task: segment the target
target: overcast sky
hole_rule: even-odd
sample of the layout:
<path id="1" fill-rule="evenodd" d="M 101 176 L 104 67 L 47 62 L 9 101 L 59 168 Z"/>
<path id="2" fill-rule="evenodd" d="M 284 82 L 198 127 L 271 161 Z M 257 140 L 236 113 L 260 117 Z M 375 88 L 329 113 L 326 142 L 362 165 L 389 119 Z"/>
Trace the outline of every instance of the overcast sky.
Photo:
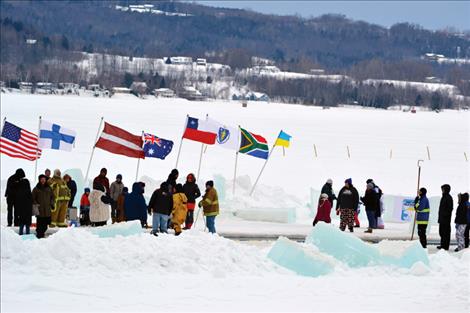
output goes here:
<path id="1" fill-rule="evenodd" d="M 286 15 L 299 14 L 304 17 L 317 16 L 328 13 L 334 13 L 343 14 L 350 18 L 357 20 L 361 20 L 385 26 L 387 27 L 399 22 L 408 22 L 418 24 L 428 29 L 442 29 L 448 26 L 454 27 L 461 30 L 470 30 L 470 1 L 289 1 L 217 1 L 195 1 L 202 4 L 211 6 L 243 9 L 248 8 L 258 12 L 271 14 Z"/>

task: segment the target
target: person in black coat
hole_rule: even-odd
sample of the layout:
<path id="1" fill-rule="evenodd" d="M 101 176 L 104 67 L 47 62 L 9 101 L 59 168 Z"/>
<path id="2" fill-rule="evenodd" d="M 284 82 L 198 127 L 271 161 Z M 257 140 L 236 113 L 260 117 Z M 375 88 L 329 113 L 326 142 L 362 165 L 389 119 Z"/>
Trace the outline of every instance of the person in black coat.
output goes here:
<path id="1" fill-rule="evenodd" d="M 147 205 L 143 196 L 144 188 L 141 182 L 135 182 L 132 187 L 132 192 L 125 197 L 124 204 L 126 220 L 129 221 L 136 220 L 140 220 L 143 228 L 147 225 Z"/>
<path id="2" fill-rule="evenodd" d="M 439 229 L 439 234 L 441 238 L 439 247 L 438 245 L 436 249 L 442 249 L 447 250 L 449 249 L 451 232 L 451 219 L 453 208 L 453 200 L 450 194 L 451 187 L 447 183 L 441 186 L 442 193 L 442 197 L 440 201 L 438 217 Z"/>
<path id="3" fill-rule="evenodd" d="M 77 193 L 77 186 L 75 181 L 74 181 L 70 175 L 66 174 L 63 178 L 67 185 L 67 186 L 70 190 L 71 194 L 68 206 L 69 208 L 73 207 L 74 199 Z"/>
<path id="4" fill-rule="evenodd" d="M 166 181 L 168 184 L 168 189 L 171 195 L 172 193 L 173 195 L 174 188 L 176 187 L 178 176 L 179 178 L 179 173 L 177 169 L 173 169 L 169 175 L 167 181 Z"/>
<path id="5" fill-rule="evenodd" d="M 196 181 L 194 174 L 191 173 L 187 175 L 186 183 L 183 186 L 183 190 L 187 198 L 187 210 L 188 208 L 184 229 L 186 230 L 191 228 L 194 221 L 194 215 L 195 205 L 196 199 L 200 197 L 201 193 Z"/>
<path id="6" fill-rule="evenodd" d="M 19 234 L 23 236 L 24 229 L 26 234 L 30 234 L 30 229 L 32 218 L 32 208 L 33 204 L 31 188 L 30 183 L 24 176 L 20 177 L 20 178 L 15 187 L 14 202 L 15 210 L 18 217 L 19 229 Z"/>
<path id="7" fill-rule="evenodd" d="M 364 197 L 361 198 L 361 200 L 365 206 L 367 216 L 369 223 L 369 228 L 364 232 L 372 233 L 372 229 L 377 229 L 377 212 L 380 211 L 379 203 L 378 198 L 379 200 L 379 196 L 374 189 L 375 185 L 372 183 L 368 183 L 366 191 Z"/>
<path id="8" fill-rule="evenodd" d="M 20 178 L 26 176 L 22 168 L 16 170 L 15 174 L 14 174 L 8 178 L 6 188 L 5 194 L 7 205 L 7 223 L 10 228 L 13 224 L 15 227 L 19 226 L 18 221 L 18 215 L 15 208 L 14 204 L 15 194 L 16 185 Z"/>
<path id="9" fill-rule="evenodd" d="M 454 251 L 457 252 L 465 248 L 465 232 L 468 222 L 468 217 L 467 219 L 468 211 L 467 213 L 468 208 L 469 194 L 464 192 L 463 194 L 459 194 L 458 199 L 458 206 L 456 211 L 456 215 L 455 219 L 457 247 Z"/>
<path id="10" fill-rule="evenodd" d="M 333 183 L 332 179 L 328 179 L 326 183 L 323 186 L 321 190 L 321 194 L 326 194 L 328 195 L 328 199 L 331 205 L 332 208 L 333 206 L 333 201 L 338 199 L 334 193 L 332 185 Z"/>
<path id="11" fill-rule="evenodd" d="M 354 222 L 354 214 L 357 210 L 359 205 L 359 195 L 357 189 L 353 186 L 351 177 L 345 180 L 345 185 L 340 191 L 338 197 L 336 209 L 338 214 L 340 212 L 340 228 L 343 232 L 347 226 L 351 232 L 353 232 Z"/>
<path id="12" fill-rule="evenodd" d="M 167 233 L 169 217 L 172 211 L 173 207 L 173 198 L 168 190 L 169 186 L 167 182 L 163 182 L 160 186 L 160 188 L 154 191 L 149 202 L 148 209 L 148 214 L 153 214 L 152 221 L 152 233 L 156 236 L 158 232 Z"/>

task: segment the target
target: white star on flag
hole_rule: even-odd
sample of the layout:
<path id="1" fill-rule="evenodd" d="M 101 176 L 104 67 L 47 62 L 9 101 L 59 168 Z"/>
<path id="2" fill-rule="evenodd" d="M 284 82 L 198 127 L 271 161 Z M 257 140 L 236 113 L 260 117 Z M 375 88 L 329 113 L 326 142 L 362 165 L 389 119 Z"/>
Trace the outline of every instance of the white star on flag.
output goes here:
<path id="1" fill-rule="evenodd" d="M 151 156 L 152 155 L 154 154 L 154 150 L 153 149 L 149 149 L 148 152 Z"/>

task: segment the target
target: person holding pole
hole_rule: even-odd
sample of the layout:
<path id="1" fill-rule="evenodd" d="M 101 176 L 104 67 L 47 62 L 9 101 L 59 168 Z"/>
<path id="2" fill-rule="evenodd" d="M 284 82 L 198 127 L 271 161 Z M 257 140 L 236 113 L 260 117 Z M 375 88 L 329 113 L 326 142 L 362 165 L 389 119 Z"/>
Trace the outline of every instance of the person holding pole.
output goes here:
<path id="1" fill-rule="evenodd" d="M 423 187 L 419 189 L 419 195 L 415 199 L 416 222 L 418 230 L 418 234 L 420 242 L 423 248 L 427 248 L 427 243 L 426 232 L 429 221 L 430 209 L 429 201 L 426 195 L 427 193 L 427 189 Z"/>
<path id="2" fill-rule="evenodd" d="M 204 216 L 206 217 L 206 224 L 209 232 L 213 234 L 216 233 L 215 223 L 215 219 L 219 212 L 219 208 L 218 197 L 216 189 L 214 188 L 214 184 L 212 180 L 206 182 L 206 190 L 202 200 L 198 204 L 199 207 L 203 209 Z"/>
<path id="3" fill-rule="evenodd" d="M 195 203 L 196 199 L 200 197 L 201 193 L 196 181 L 194 174 L 191 173 L 187 175 L 186 183 L 182 186 L 187 199 L 187 214 L 185 222 L 184 230 L 191 229 L 194 220 L 194 215 Z"/>

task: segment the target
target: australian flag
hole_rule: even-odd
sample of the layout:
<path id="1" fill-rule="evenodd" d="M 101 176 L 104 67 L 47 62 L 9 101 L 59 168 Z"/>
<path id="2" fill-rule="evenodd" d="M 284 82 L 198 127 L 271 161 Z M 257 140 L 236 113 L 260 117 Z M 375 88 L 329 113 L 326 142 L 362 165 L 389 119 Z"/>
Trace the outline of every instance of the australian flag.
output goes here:
<path id="1" fill-rule="evenodd" d="M 151 157 L 155 158 L 164 159 L 172 151 L 173 145 L 173 141 L 168 140 L 160 138 L 154 135 L 148 133 L 144 133 L 144 144 L 143 149 L 145 153 L 145 157 Z"/>

